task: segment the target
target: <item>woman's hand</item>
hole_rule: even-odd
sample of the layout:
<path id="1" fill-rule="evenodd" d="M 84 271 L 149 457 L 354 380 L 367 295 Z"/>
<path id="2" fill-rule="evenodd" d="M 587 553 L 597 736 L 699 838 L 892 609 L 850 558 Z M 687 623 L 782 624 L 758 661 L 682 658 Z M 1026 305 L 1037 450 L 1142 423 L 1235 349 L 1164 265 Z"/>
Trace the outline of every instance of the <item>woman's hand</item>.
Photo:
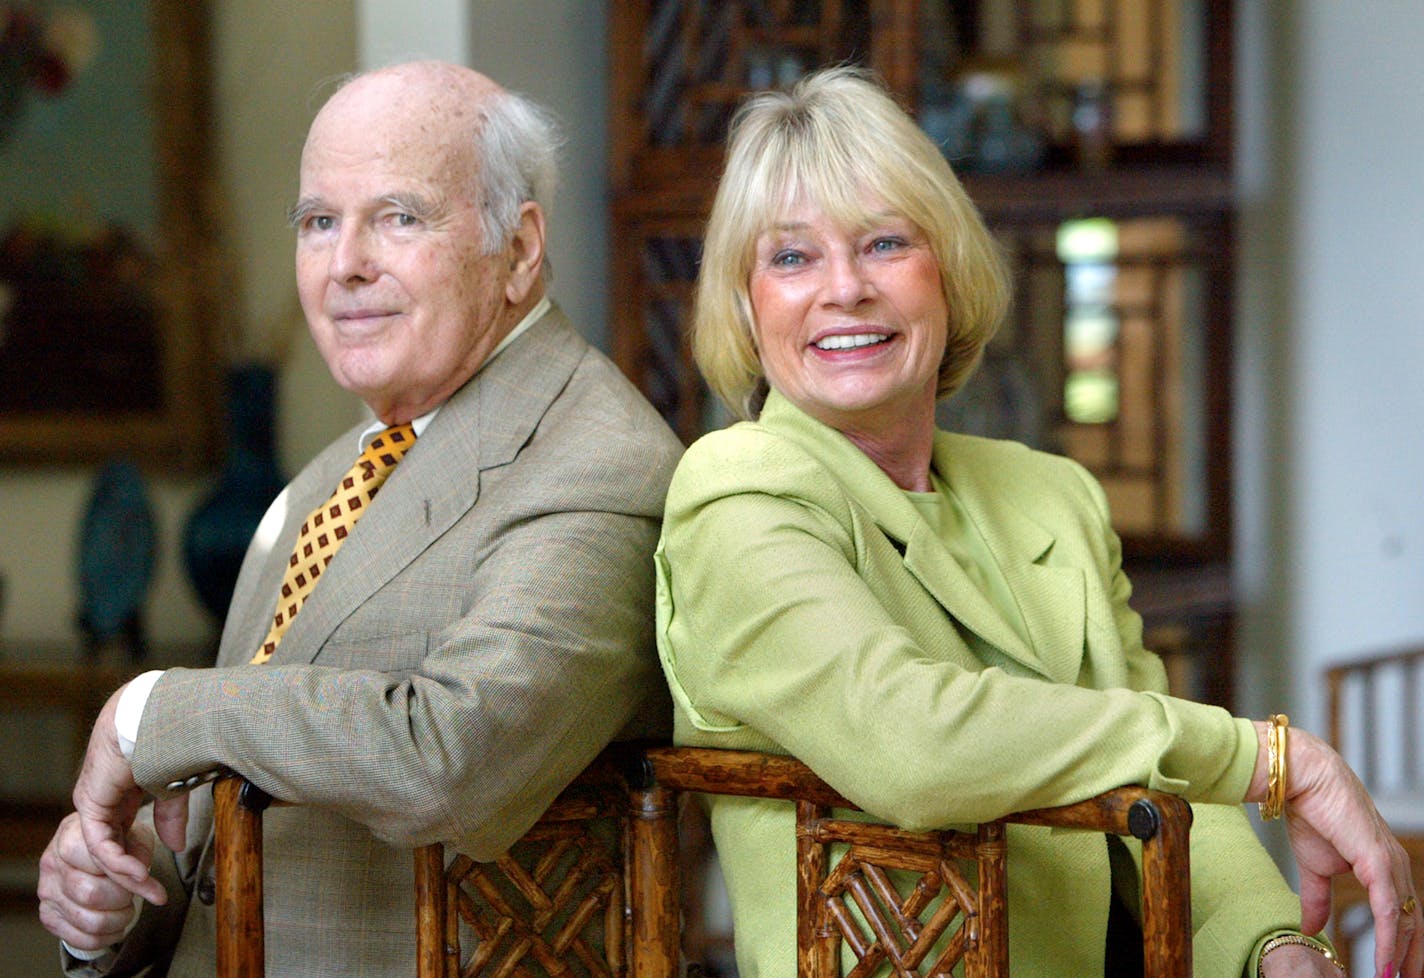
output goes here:
<path id="1" fill-rule="evenodd" d="M 1265 978 L 1342 978 L 1338 967 L 1317 950 L 1299 945 L 1282 945 L 1271 950 L 1261 959 L 1260 974 Z"/>
<path id="2" fill-rule="evenodd" d="M 1287 742 L 1286 818 L 1290 843 L 1299 871 L 1303 932 L 1316 933 L 1326 925 L 1330 911 L 1330 878 L 1351 871 L 1366 889 L 1375 924 L 1375 974 L 1380 978 L 1421 978 L 1424 974 L 1424 922 L 1414 889 L 1408 856 L 1394 837 L 1357 776 L 1328 744 L 1307 732 L 1291 728 Z M 1247 801 L 1265 798 L 1267 774 L 1266 746 L 1270 725 L 1257 723 L 1261 752 Z"/>

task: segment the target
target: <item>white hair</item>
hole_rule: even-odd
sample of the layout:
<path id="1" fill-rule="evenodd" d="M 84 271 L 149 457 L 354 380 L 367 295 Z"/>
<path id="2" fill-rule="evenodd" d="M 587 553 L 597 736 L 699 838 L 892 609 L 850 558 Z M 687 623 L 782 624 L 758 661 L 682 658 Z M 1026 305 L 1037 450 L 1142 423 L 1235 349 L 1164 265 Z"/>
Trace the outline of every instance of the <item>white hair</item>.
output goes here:
<path id="1" fill-rule="evenodd" d="M 557 183 L 557 158 L 562 139 L 557 122 L 549 111 L 521 94 L 504 91 L 490 95 L 481 111 L 482 124 L 475 136 L 477 155 L 480 162 L 481 218 L 487 254 L 499 251 L 510 241 L 518 226 L 520 207 L 527 201 L 536 202 L 546 214 L 550 212 Z"/>

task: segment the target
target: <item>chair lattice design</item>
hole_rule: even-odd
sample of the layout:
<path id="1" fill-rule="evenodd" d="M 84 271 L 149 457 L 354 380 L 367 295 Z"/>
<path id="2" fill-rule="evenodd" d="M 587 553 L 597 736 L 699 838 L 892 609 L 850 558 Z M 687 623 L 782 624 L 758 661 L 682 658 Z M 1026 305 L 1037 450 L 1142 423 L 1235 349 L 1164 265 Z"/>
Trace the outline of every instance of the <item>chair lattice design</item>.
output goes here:
<path id="1" fill-rule="evenodd" d="M 444 871 L 447 894 L 446 940 L 447 970 L 461 978 L 534 978 L 616 978 L 625 974 L 625 858 L 620 821 L 626 813 L 626 792 L 575 791 L 565 796 L 512 850 L 493 862 L 481 863 L 459 854 Z M 465 960 L 459 964 L 461 923 L 475 938 Z"/>
<path id="2" fill-rule="evenodd" d="M 527 868 L 507 854 L 494 863 L 476 863 L 463 856 L 457 857 L 446 872 L 450 903 L 478 940 L 468 961 L 461 966 L 461 978 L 513 975 L 585 975 L 595 978 L 622 974 L 623 881 L 620 867 L 602 841 L 593 838 L 579 825 L 559 826 L 534 864 Z"/>
<path id="3" fill-rule="evenodd" d="M 971 864 L 995 873 L 1005 854 L 998 824 L 979 836 L 954 832 L 911 833 L 885 826 L 826 818 L 804 819 L 800 834 L 814 845 L 829 846 L 844 842 L 845 848 L 813 892 L 818 935 L 828 953 L 838 955 L 842 940 L 857 960 L 846 972 L 847 978 L 862 978 L 887 972 L 900 978 L 947 978 L 955 966 L 964 960 L 968 975 L 978 972 L 986 947 L 981 934 L 981 894 L 973 875 L 964 869 Z"/>

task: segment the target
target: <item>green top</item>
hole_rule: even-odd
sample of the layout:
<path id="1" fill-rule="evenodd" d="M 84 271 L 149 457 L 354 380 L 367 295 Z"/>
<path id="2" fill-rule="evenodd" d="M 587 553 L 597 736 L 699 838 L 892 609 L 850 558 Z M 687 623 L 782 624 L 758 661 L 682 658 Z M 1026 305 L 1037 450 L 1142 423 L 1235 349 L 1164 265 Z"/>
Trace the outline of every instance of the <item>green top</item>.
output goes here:
<path id="1" fill-rule="evenodd" d="M 772 393 L 760 419 L 708 435 L 688 450 L 673 480 L 657 557 L 659 651 L 675 702 L 675 738 L 682 744 L 790 752 L 867 812 L 910 829 L 961 827 L 1019 810 L 1074 802 L 1122 784 L 1145 784 L 1197 803 L 1192 840 L 1194 959 L 1198 976 L 1240 975 L 1261 935 L 1298 925 L 1299 903 L 1258 841 L 1239 804 L 1254 769 L 1258 742 L 1252 725 L 1215 707 L 1170 698 L 1160 660 L 1144 650 L 1101 489 L 1078 464 L 1017 445 L 938 432 L 932 467 L 959 505 L 950 522 L 974 530 L 948 547 L 902 490 L 849 441 Z M 1112 873 L 1103 836 L 1014 826 L 1009 841 L 1010 945 L 1017 975 L 1100 975 Z M 707 802 L 733 909 L 739 969 L 744 978 L 781 978 L 795 973 L 793 811 L 786 803 L 718 797 Z M 1019 614 L 1003 614 L 999 577 Z M 979 584 L 960 561 L 979 567 Z"/>
<path id="2" fill-rule="evenodd" d="M 1026 643 L 1031 640 L 1022 613 L 1002 571 L 983 537 L 968 517 L 958 497 L 937 472 L 931 471 L 933 490 L 929 492 L 905 492 L 906 496 L 984 597 L 991 602 L 997 612 Z"/>

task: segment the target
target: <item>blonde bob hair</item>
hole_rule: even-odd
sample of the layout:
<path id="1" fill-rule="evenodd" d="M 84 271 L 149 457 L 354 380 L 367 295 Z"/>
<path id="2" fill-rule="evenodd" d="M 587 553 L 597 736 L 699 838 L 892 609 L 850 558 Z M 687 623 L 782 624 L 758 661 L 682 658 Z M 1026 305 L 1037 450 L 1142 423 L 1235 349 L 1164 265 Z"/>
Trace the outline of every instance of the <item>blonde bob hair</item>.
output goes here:
<path id="1" fill-rule="evenodd" d="M 937 396 L 943 398 L 960 388 L 976 367 L 1009 305 L 1008 277 L 999 249 L 938 148 L 868 72 L 844 65 L 808 74 L 788 92 L 768 91 L 751 96 L 733 116 L 725 169 L 710 213 L 696 290 L 692 342 L 695 359 L 710 388 L 739 419 L 758 417 L 768 388 L 756 346 L 749 286 L 757 238 L 798 202 L 811 202 L 836 223 L 848 229 L 866 229 L 886 207 L 915 224 L 926 235 L 939 266 L 941 285 L 948 310 L 947 341 L 939 372 Z"/>

